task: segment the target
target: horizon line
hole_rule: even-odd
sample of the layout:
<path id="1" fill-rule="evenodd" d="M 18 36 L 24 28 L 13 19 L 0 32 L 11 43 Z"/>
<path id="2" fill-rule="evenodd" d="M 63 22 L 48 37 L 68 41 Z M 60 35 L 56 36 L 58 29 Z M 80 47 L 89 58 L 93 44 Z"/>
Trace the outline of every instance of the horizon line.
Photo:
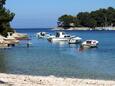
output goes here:
<path id="1" fill-rule="evenodd" d="M 12 28 L 15 29 L 43 29 L 54 28 L 52 27 L 22 27 L 24 28 L 20 27 L 22 28 Z"/>

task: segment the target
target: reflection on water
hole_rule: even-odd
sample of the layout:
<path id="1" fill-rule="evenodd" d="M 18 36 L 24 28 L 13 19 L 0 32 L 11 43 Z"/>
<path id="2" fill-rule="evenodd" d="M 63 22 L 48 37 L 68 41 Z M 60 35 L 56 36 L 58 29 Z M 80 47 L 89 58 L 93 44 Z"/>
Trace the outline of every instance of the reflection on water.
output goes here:
<path id="1" fill-rule="evenodd" d="M 79 46 L 79 44 L 69 44 L 68 46 L 71 48 L 78 48 Z"/>
<path id="2" fill-rule="evenodd" d="M 82 52 L 88 49 L 92 49 L 89 47 L 78 46 L 80 47 L 77 49 L 81 52 Z"/>
<path id="3" fill-rule="evenodd" d="M 7 66 L 6 56 L 4 55 L 6 55 L 4 51 L 6 51 L 4 49 L 0 49 L 0 72 L 6 72 L 7 71 L 6 64 Z"/>
<path id="4" fill-rule="evenodd" d="M 59 45 L 61 47 L 65 46 L 65 45 L 69 43 L 66 41 L 51 41 L 52 44 Z"/>

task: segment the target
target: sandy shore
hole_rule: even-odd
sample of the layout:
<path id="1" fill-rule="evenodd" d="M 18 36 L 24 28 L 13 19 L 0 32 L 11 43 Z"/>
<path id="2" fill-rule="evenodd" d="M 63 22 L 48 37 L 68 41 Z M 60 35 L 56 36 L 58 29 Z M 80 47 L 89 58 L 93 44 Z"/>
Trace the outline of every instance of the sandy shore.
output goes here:
<path id="1" fill-rule="evenodd" d="M 32 76 L 24 75 L 20 75 L 6 74 L 0 73 L 0 86 L 115 86 L 115 81 L 112 81 L 98 80 L 82 79 L 72 78 L 61 78 L 53 76 L 45 76 L 47 77 L 43 76 Z"/>

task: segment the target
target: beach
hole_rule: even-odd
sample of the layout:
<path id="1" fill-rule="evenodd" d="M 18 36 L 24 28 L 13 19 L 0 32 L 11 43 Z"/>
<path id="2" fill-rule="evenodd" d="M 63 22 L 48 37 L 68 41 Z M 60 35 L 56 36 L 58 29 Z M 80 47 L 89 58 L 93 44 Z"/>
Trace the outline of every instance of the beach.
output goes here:
<path id="1" fill-rule="evenodd" d="M 18 75 L 8 74 L 0 73 L 0 86 L 115 86 L 115 81 L 103 80 L 99 80 L 83 79 L 73 78 L 69 78 L 63 77 L 65 78 L 60 77 L 50 76 L 38 76 L 22 75 Z"/>

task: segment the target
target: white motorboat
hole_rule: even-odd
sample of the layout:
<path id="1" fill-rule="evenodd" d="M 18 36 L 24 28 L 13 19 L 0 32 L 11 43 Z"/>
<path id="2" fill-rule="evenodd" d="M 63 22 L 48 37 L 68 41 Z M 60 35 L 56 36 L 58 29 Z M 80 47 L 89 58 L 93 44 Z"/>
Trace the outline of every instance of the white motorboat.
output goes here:
<path id="1" fill-rule="evenodd" d="M 12 37 L 8 37 L 3 40 L 9 41 L 9 44 L 18 44 L 19 42 L 19 40 L 16 40 L 16 39 Z"/>
<path id="2" fill-rule="evenodd" d="M 56 36 L 55 36 L 47 39 L 50 41 L 70 41 L 68 40 L 74 37 L 75 36 L 72 36 L 68 35 L 63 32 L 58 32 L 57 31 Z"/>
<path id="3" fill-rule="evenodd" d="M 8 33 L 8 36 L 3 39 L 9 43 L 7 44 L 18 44 L 19 43 L 19 39 L 18 41 L 14 36 L 10 35 L 10 33 Z"/>
<path id="4" fill-rule="evenodd" d="M 68 42 L 70 44 L 76 44 L 81 42 L 82 38 L 78 37 L 73 37 L 75 38 L 71 38 Z"/>
<path id="5" fill-rule="evenodd" d="M 81 45 L 81 46 L 86 47 L 92 48 L 97 47 L 97 46 L 99 43 L 99 41 L 95 40 L 88 40 L 84 41 Z"/>
<path id="6" fill-rule="evenodd" d="M 45 38 L 50 39 L 56 37 L 55 35 L 50 35 Z"/>
<path id="7" fill-rule="evenodd" d="M 29 39 L 28 34 L 24 33 L 20 33 L 14 32 L 15 33 L 9 32 L 8 31 L 8 36 L 11 36 L 18 40 L 22 40 Z"/>
<path id="8" fill-rule="evenodd" d="M 0 45 L 4 45 L 3 46 L 7 44 L 8 43 L 10 42 L 3 40 L 6 38 L 1 35 L 0 36 Z"/>
<path id="9" fill-rule="evenodd" d="M 46 38 L 51 37 L 49 36 L 51 35 L 46 32 L 39 32 L 35 35 L 39 38 Z"/>
<path id="10" fill-rule="evenodd" d="M 0 48 L 5 48 L 9 47 L 10 44 L 11 46 L 11 42 L 7 40 L 4 40 L 7 38 L 1 35 L 0 36 Z"/>

